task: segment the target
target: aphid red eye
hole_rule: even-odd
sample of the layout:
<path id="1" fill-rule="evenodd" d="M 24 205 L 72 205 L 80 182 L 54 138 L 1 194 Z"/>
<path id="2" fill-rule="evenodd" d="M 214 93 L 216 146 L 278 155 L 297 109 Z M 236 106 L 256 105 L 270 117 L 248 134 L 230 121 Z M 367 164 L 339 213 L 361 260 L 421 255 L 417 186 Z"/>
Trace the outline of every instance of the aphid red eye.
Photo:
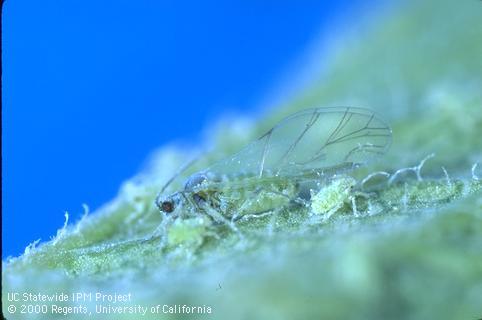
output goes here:
<path id="1" fill-rule="evenodd" d="M 165 201 L 161 203 L 161 209 L 163 212 L 170 213 L 174 210 L 174 206 L 173 202 L 169 201 Z"/>

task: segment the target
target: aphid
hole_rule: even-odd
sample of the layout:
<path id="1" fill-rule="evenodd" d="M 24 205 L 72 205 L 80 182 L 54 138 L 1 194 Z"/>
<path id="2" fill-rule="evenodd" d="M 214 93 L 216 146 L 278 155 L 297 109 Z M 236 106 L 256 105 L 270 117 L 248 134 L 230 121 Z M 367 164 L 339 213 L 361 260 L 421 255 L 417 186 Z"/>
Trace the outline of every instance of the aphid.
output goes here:
<path id="1" fill-rule="evenodd" d="M 337 174 L 354 169 L 385 153 L 391 142 L 391 128 L 373 112 L 366 109 L 350 107 L 308 109 L 294 114 L 284 119 L 266 133 L 237 153 L 188 178 L 184 189 L 167 196 L 162 193 L 173 179 L 169 180 L 157 197 L 156 204 L 161 211 L 175 217 L 204 215 L 219 223 L 226 223 L 233 227 L 236 220 L 266 215 L 294 203 L 306 203 L 313 186 L 325 181 Z"/>
<path id="2" fill-rule="evenodd" d="M 335 177 L 327 186 L 322 188 L 317 192 L 314 190 L 310 190 L 311 198 L 311 214 L 317 216 L 321 216 L 323 221 L 328 219 L 341 208 L 346 202 L 351 204 L 354 216 L 358 216 L 358 212 L 356 206 L 355 197 L 358 196 L 368 197 L 368 194 L 358 191 L 353 191 L 353 189 L 357 183 L 355 179 L 349 176 Z"/>

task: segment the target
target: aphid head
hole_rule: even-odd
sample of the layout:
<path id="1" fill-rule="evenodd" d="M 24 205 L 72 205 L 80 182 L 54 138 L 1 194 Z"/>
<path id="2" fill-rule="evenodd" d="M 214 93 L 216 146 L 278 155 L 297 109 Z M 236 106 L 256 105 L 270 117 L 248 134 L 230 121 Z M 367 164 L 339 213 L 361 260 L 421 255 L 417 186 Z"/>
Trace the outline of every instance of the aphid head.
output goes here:
<path id="1" fill-rule="evenodd" d="M 160 210 L 161 210 L 166 213 L 170 213 L 173 212 L 175 207 L 173 201 L 162 201 L 159 206 Z"/>
<path id="2" fill-rule="evenodd" d="M 181 197 L 179 193 L 174 193 L 174 194 L 167 196 L 163 196 L 159 195 L 156 200 L 156 205 L 160 211 L 165 212 L 163 213 L 169 214 L 173 213 L 177 208 L 179 206 Z"/>

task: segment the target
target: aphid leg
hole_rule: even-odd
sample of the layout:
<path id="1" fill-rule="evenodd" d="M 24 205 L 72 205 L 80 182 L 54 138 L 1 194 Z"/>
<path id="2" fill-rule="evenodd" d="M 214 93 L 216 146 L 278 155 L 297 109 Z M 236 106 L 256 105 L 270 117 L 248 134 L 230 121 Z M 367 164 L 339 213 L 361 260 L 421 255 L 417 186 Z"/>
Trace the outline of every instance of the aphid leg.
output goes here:
<path id="1" fill-rule="evenodd" d="M 352 210 L 353 210 L 353 214 L 355 217 L 359 217 L 359 216 L 356 205 L 356 201 L 355 196 L 350 196 L 349 199 L 351 200 Z"/>
<path id="2" fill-rule="evenodd" d="M 266 232 L 269 236 L 273 235 L 274 228 L 276 224 L 275 221 L 276 221 L 276 217 L 279 213 L 285 209 L 284 207 L 280 207 L 273 209 L 258 213 L 244 215 L 237 220 L 241 220 L 246 221 L 251 219 L 267 217 L 270 216 L 269 222 L 267 223 L 266 228 Z"/>
<path id="3" fill-rule="evenodd" d="M 368 200 L 370 197 L 371 196 L 367 193 L 359 191 L 355 191 L 352 195 L 350 195 L 348 199 L 351 201 L 352 208 L 353 212 L 353 214 L 355 217 L 359 217 L 360 215 L 360 214 L 357 209 L 356 202 L 356 198 L 357 196 L 362 197 Z"/>
<path id="4" fill-rule="evenodd" d="M 186 202 L 190 203 L 191 206 L 197 210 L 197 212 L 203 212 L 203 211 L 197 202 L 193 201 L 191 198 L 191 197 L 186 196 L 185 192 L 179 192 L 179 193 L 183 198 Z"/>
<path id="5" fill-rule="evenodd" d="M 258 213 L 248 214 L 243 216 L 238 220 L 246 220 L 244 221 L 254 218 L 260 218 L 274 214 L 275 210 L 269 210 L 262 212 Z"/>
<path id="6" fill-rule="evenodd" d="M 373 202 L 369 200 L 367 200 L 368 205 L 368 209 L 367 210 L 368 216 L 372 216 L 377 214 L 381 212 L 383 209 L 381 206 L 376 204 L 376 201 L 374 205 Z"/>
<path id="7" fill-rule="evenodd" d="M 292 202 L 305 207 L 309 207 L 310 206 L 310 202 L 299 197 L 293 198 L 292 198 L 285 194 L 281 192 L 275 191 L 270 191 L 270 193 L 281 196 L 285 197 Z"/>
<path id="8" fill-rule="evenodd" d="M 274 232 L 274 230 L 276 226 L 276 217 L 278 214 L 280 212 L 285 209 L 283 207 L 279 207 L 274 210 L 273 211 L 268 223 L 266 227 L 266 232 L 268 236 L 272 236 Z"/>
<path id="9" fill-rule="evenodd" d="M 309 218 L 305 221 L 304 225 L 311 225 L 315 224 L 326 223 L 330 218 L 332 216 L 343 206 L 343 203 L 339 203 L 326 212 L 322 214 L 316 214 L 310 213 Z"/>
<path id="10" fill-rule="evenodd" d="M 231 218 L 231 223 L 235 223 L 234 222 L 239 220 L 241 218 L 238 213 L 235 213 Z"/>
<path id="11" fill-rule="evenodd" d="M 185 195 L 182 191 L 181 194 L 184 198 L 185 200 L 189 202 L 196 208 L 197 212 L 203 212 L 205 213 L 216 222 L 221 223 L 223 223 L 229 227 L 235 232 L 239 235 L 240 238 L 244 238 L 240 232 L 235 225 L 233 221 L 230 221 L 223 216 L 220 212 L 213 208 L 209 206 L 204 206 L 202 209 L 197 202 L 191 200 L 191 198 Z"/>
<path id="12" fill-rule="evenodd" d="M 305 207 L 308 208 L 310 206 L 310 202 L 306 200 L 299 197 L 297 197 L 293 199 L 290 199 L 292 202 Z"/>
<path id="13" fill-rule="evenodd" d="M 234 222 L 227 219 L 218 211 L 211 207 L 207 206 L 204 208 L 204 212 L 216 222 L 223 223 L 226 225 L 233 231 L 242 239 L 244 238 L 240 231 L 239 230 L 236 226 Z"/>
<path id="14" fill-rule="evenodd" d="M 216 232 L 210 231 L 206 231 L 206 236 L 212 237 L 216 239 L 216 240 L 220 240 L 221 238 Z"/>
<path id="15" fill-rule="evenodd" d="M 341 203 L 331 209 L 325 214 L 324 214 L 321 222 L 327 222 L 330 218 L 332 216 L 341 208 L 343 204 Z"/>

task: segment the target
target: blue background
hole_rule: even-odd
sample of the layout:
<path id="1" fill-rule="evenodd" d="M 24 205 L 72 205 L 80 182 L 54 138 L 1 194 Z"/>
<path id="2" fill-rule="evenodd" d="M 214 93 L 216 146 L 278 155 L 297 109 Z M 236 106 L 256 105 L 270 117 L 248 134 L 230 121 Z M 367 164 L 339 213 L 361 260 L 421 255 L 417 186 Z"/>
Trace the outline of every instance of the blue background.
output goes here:
<path id="1" fill-rule="evenodd" d="M 48 240 L 63 223 L 63 213 L 68 210 L 74 222 L 82 212 L 81 203 L 87 203 L 92 211 L 114 197 L 121 182 L 135 174 L 153 149 L 174 140 L 194 141 L 208 124 L 227 108 L 239 112 L 252 112 L 286 73 L 320 34 L 336 34 L 335 19 L 353 10 L 351 1 L 286 2 L 270 1 L 197 2 L 169 1 L 36 1 L 6 0 L 3 11 L 3 257 L 20 254 L 29 243 L 37 239 Z"/>

